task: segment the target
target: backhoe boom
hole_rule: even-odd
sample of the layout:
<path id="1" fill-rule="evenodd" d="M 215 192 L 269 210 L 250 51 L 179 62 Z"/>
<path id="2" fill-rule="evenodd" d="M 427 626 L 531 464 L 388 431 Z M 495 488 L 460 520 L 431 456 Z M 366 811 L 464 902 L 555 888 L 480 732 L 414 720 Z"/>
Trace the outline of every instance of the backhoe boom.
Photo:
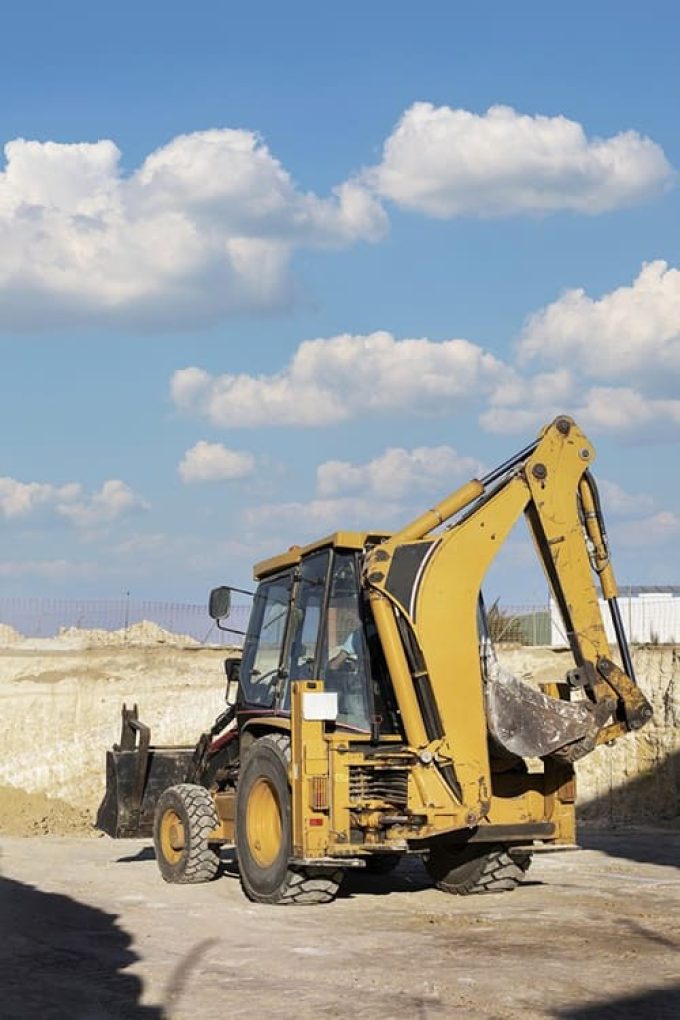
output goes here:
<path id="1" fill-rule="evenodd" d="M 589 468 L 595 456 L 592 445 L 571 418 L 559 417 L 542 431 L 537 441 L 482 480 L 472 480 L 368 553 L 364 572 L 378 632 L 387 654 L 408 742 L 421 757 L 434 759 L 455 799 L 466 806 L 475 820 L 487 814 L 492 777 L 486 729 L 507 750 L 527 757 L 554 754 L 571 761 L 589 752 L 596 744 L 643 724 L 652 712 L 636 685 L 622 627 L 616 627 L 616 585 L 609 557 L 597 492 Z M 488 568 L 522 514 L 526 519 L 540 560 L 558 606 L 577 668 L 568 679 L 581 691 L 581 699 L 567 704 L 521 688 L 527 687 L 495 668 L 491 676 L 480 661 L 477 611 L 481 585 Z M 598 577 L 602 594 L 612 608 L 624 671 L 613 665 L 599 602 Z"/>

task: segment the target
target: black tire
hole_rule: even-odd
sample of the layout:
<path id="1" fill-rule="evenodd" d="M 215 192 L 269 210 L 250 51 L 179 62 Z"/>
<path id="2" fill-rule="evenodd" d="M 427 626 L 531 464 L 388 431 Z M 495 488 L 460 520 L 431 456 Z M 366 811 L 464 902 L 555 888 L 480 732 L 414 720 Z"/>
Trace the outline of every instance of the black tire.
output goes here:
<path id="1" fill-rule="evenodd" d="M 511 891 L 520 883 L 531 862 L 531 854 L 527 851 L 514 851 L 503 845 L 484 846 L 479 844 L 468 845 L 461 848 L 433 847 L 426 862 L 427 869 L 437 888 L 445 892 L 456 895 L 471 895 Z"/>
<path id="2" fill-rule="evenodd" d="M 290 740 L 284 734 L 269 734 L 257 740 L 248 751 L 240 770 L 236 801 L 236 845 L 241 883 L 247 897 L 256 902 L 272 904 L 313 904 L 329 902 L 336 897 L 343 875 L 342 869 L 323 867 L 302 867 L 289 864 L 291 852 L 291 798 L 288 777 L 288 767 L 290 760 Z"/>
<path id="3" fill-rule="evenodd" d="M 386 854 L 375 853 L 365 858 L 365 868 L 362 870 L 364 874 L 375 875 L 387 875 L 395 871 L 401 861 L 402 857 L 401 853 Z"/>
<path id="4" fill-rule="evenodd" d="M 153 829 L 154 848 L 159 869 L 164 880 L 170 883 L 192 884 L 210 881 L 217 873 L 219 866 L 219 846 L 208 844 L 208 835 L 220 824 L 211 794 L 202 786 L 185 783 L 167 788 L 158 799 L 155 811 Z"/>

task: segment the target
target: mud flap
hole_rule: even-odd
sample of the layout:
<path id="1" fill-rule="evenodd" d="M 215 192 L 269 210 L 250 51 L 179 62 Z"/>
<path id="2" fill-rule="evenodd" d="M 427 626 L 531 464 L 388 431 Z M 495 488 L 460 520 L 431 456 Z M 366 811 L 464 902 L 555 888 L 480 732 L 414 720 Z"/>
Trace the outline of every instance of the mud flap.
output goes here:
<path id="1" fill-rule="evenodd" d="M 152 835 L 155 805 L 161 793 L 170 786 L 186 781 L 192 770 L 196 749 L 192 747 L 150 747 L 149 729 L 137 719 L 137 706 L 130 710 L 123 706 L 122 734 L 120 743 L 106 753 L 106 792 L 97 812 L 96 827 L 114 838 L 135 837 L 148 837 Z"/>

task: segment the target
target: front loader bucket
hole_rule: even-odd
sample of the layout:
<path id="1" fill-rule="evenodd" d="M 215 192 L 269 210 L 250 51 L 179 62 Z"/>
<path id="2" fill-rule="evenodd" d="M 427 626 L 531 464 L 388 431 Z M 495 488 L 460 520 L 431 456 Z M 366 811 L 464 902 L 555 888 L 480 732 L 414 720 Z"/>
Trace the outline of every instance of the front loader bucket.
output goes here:
<path id="1" fill-rule="evenodd" d="M 145 764 L 139 750 L 127 751 L 108 750 L 106 757 L 106 792 L 97 812 L 96 827 L 114 838 L 137 837 L 148 837 L 152 835 L 155 806 L 159 796 L 166 788 L 186 781 L 194 755 L 194 747 L 184 748 L 149 748 Z M 141 801 L 138 795 L 140 773 L 143 778 Z"/>
<path id="2" fill-rule="evenodd" d="M 135 837 L 148 837 L 152 835 L 155 806 L 159 796 L 166 788 L 185 781 L 191 773 L 196 751 L 195 747 L 150 747 L 150 729 L 138 720 L 137 706 L 130 710 L 123 706 L 123 721 L 121 742 L 106 754 L 106 792 L 97 812 L 96 827 L 114 838 Z"/>

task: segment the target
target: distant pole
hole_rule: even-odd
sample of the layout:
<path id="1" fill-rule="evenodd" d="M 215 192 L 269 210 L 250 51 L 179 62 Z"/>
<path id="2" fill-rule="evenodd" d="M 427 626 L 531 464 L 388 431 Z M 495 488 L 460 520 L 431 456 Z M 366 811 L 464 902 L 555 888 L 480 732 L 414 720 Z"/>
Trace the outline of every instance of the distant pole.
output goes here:
<path id="1" fill-rule="evenodd" d="M 125 592 L 124 613 L 124 631 L 127 633 L 129 625 L 129 617 L 130 595 L 130 591 Z"/>

